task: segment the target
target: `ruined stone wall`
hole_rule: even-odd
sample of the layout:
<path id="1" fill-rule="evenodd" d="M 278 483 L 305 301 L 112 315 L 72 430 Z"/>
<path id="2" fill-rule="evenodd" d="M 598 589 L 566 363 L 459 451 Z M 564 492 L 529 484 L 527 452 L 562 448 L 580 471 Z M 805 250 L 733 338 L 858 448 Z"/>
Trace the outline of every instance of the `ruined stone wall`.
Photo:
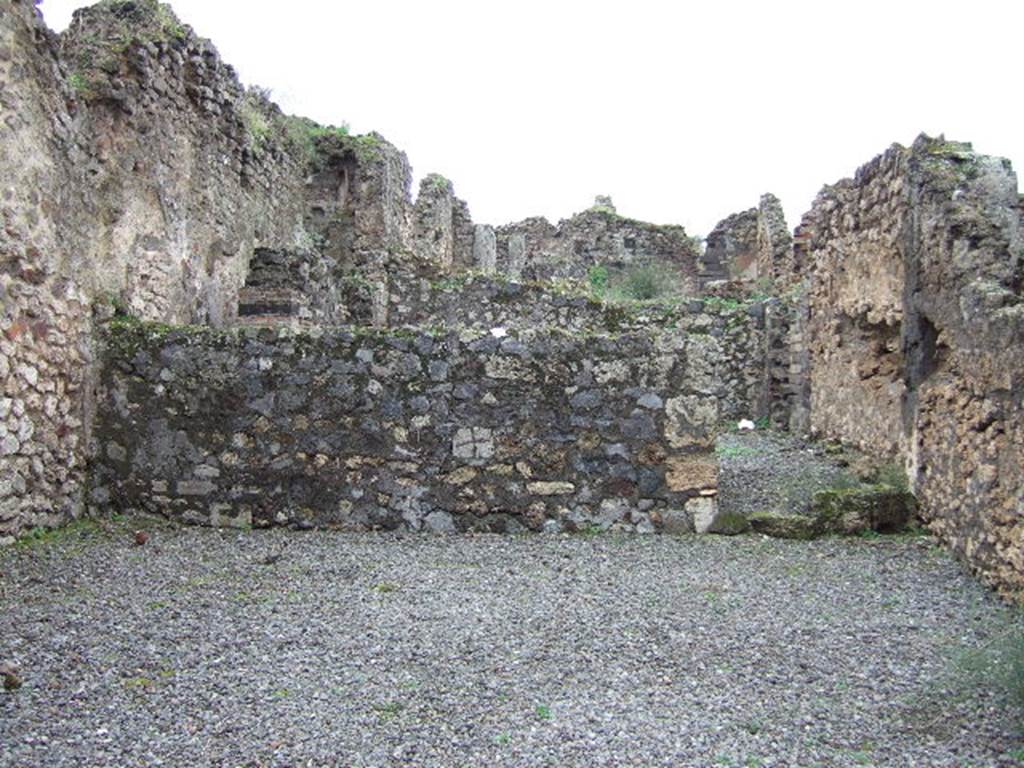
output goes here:
<path id="1" fill-rule="evenodd" d="M 0 239 L 0 537 L 0 542 L 28 527 L 55 525 L 81 513 L 86 448 L 91 408 L 88 403 L 91 317 L 89 300 L 75 279 L 74 263 L 67 246 L 79 222 L 74 213 L 80 201 L 76 175 L 65 149 L 75 144 L 78 127 L 70 108 L 74 101 L 56 56 L 56 41 L 36 15 L 33 2 L 0 2 Z"/>
<path id="2" fill-rule="evenodd" d="M 436 273 L 443 275 L 458 269 L 465 269 L 472 266 L 472 254 L 474 235 L 474 227 L 465 202 L 455 197 L 452 182 L 438 174 L 428 174 L 421 182 L 413 211 L 413 224 L 412 228 L 413 250 L 421 260 L 434 264 Z"/>
<path id="3" fill-rule="evenodd" d="M 905 181 L 906 154 L 902 147 L 895 147 L 858 170 L 856 177 L 823 189 L 803 224 L 811 233 L 809 249 L 813 272 L 810 295 L 811 415 L 813 431 L 825 435 L 842 435 L 843 439 L 870 454 L 895 456 L 905 449 L 902 410 L 906 391 L 904 362 L 901 347 L 901 325 L 904 317 L 905 255 L 905 234 L 909 213 L 909 191 Z"/>
<path id="4" fill-rule="evenodd" d="M 640 264 L 657 264 L 668 268 L 677 281 L 679 293 L 696 294 L 698 284 L 698 247 L 681 226 L 661 226 L 625 218 L 605 208 L 592 208 L 560 222 L 557 227 L 541 217 L 499 227 L 496 231 L 496 269 L 501 274 L 535 280 L 562 278 L 585 280 L 590 269 L 597 264 L 617 268 Z"/>
<path id="5" fill-rule="evenodd" d="M 272 331 L 229 333 L 114 323 L 107 338 L 93 498 L 98 506 L 122 511 L 141 509 L 199 523 L 333 525 L 348 529 L 395 528 L 446 530 L 579 530 L 594 526 L 642 530 L 690 530 L 713 514 L 717 477 L 713 447 L 717 407 L 706 339 L 677 334 L 633 334 L 608 337 L 576 337 L 549 330 L 500 335 L 489 333 L 322 332 L 294 335 Z"/>
<path id="6" fill-rule="evenodd" d="M 910 463 L 920 498 L 934 530 L 995 585 L 1024 598 L 1024 290 L 1024 234 L 1017 180 L 1007 160 L 975 155 L 968 145 L 921 139 L 913 147 L 908 160 L 914 206 L 910 232 L 914 269 L 907 287 L 904 343 L 910 376 L 906 421 L 910 424 Z"/>
<path id="7" fill-rule="evenodd" d="M 786 221 L 781 201 L 775 196 L 769 193 L 762 196 L 759 202 L 756 245 L 757 249 L 757 279 L 767 285 L 773 285 L 776 289 L 786 287 L 779 282 L 780 275 L 790 275 L 794 274 L 793 261 L 793 238 Z"/>
<path id="8" fill-rule="evenodd" d="M 307 159 L 300 144 L 284 137 L 284 116 L 259 93 L 245 94 L 232 68 L 222 62 L 212 44 L 200 38 L 155 0 L 132 2 L 108 2 L 78 11 L 59 43 L 67 81 L 83 114 L 75 161 L 87 174 L 85 207 L 89 215 L 75 254 L 81 282 L 91 295 L 113 297 L 137 316 L 161 321 L 228 323 L 234 316 L 238 293 L 255 246 L 286 247 L 303 241 L 303 186 Z"/>
<path id="9" fill-rule="evenodd" d="M 757 243 L 758 217 L 756 207 L 745 211 L 733 214 L 718 223 L 706 238 L 706 246 L 700 262 L 700 278 L 703 285 L 713 281 L 746 279 L 751 280 L 757 277 Z"/>
<path id="10" fill-rule="evenodd" d="M 713 367 L 722 420 L 755 419 L 774 413 L 780 426 L 787 424 L 796 400 L 788 395 L 797 390 L 790 386 L 790 317 L 792 310 L 786 302 L 774 301 L 698 298 L 682 303 L 666 304 L 604 301 L 584 293 L 556 289 L 549 284 L 517 282 L 481 275 L 457 275 L 442 279 L 424 278 L 404 284 L 406 289 L 392 306 L 391 321 L 395 327 L 506 329 L 557 328 L 572 334 L 612 334 L 634 331 L 679 332 L 689 334 L 694 345 L 703 337 L 710 346 L 703 356 Z M 768 369 L 774 370 L 778 379 L 776 390 L 769 390 L 765 383 Z"/>
<path id="11" fill-rule="evenodd" d="M 732 215 L 718 223 L 706 239 L 706 248 L 700 260 L 700 281 L 702 286 L 712 282 L 724 280 L 762 284 L 766 290 L 770 287 L 776 275 L 790 272 L 792 239 L 788 230 L 780 200 L 771 194 L 764 194 L 757 207 Z"/>
<path id="12" fill-rule="evenodd" d="M 288 294 L 302 320 L 381 322 L 387 317 L 389 274 L 400 271 L 412 239 L 409 167 L 404 155 L 378 136 L 355 136 L 284 115 L 259 91 L 246 92 L 209 42 L 199 38 L 156 0 L 108 0 L 78 13 L 68 31 L 59 37 L 46 29 L 32 3 L 2 0 L 0 17 L 3 126 L 0 166 L 4 180 L 0 256 L 3 299 L 0 416 L 0 539 L 37 525 L 54 525 L 81 511 L 92 408 L 88 380 L 95 375 L 89 346 L 93 314 L 105 318 L 116 312 L 167 323 L 234 323 L 254 252 L 282 254 L 298 271 Z M 272 310 L 266 277 L 259 264 L 243 301 Z M 464 245 L 466 223 L 460 220 L 458 233 Z"/>
<path id="13" fill-rule="evenodd" d="M 811 422 L 814 432 L 903 460 L 931 527 L 988 580 L 1009 593 L 1024 594 L 1024 447 L 1022 396 L 1024 389 L 1024 244 L 1017 181 L 1007 161 L 975 155 L 967 145 L 922 137 L 910 149 L 896 146 L 859 170 L 854 178 L 825 189 L 803 224 L 810 267 L 810 312 Z"/>

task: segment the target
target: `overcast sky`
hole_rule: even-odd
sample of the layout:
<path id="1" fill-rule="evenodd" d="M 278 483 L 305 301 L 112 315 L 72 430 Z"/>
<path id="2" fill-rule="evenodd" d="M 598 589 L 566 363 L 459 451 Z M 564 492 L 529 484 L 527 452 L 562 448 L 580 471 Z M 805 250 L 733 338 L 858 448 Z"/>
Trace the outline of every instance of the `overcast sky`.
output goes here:
<path id="1" fill-rule="evenodd" d="M 284 110 L 328 123 L 348 122 L 356 133 L 376 130 L 407 152 L 417 177 L 436 171 L 451 179 L 478 222 L 499 224 L 538 214 L 556 220 L 589 206 L 596 194 L 611 194 L 621 214 L 662 223 L 683 223 L 692 234 L 704 235 L 725 215 L 753 206 L 764 191 L 781 197 L 792 228 L 823 184 L 839 180 L 894 142 L 910 143 L 921 131 L 973 142 L 978 151 L 1010 157 L 1017 169 L 1024 168 L 1024 113 L 1019 39 L 1024 6 L 1019 0 L 882 0 L 702 0 L 698 3 L 666 0 L 518 0 L 506 3 L 441 0 L 307 0 L 302 3 L 256 0 L 173 0 L 180 18 L 212 41 L 245 82 L 268 87 Z M 44 0 L 41 7 L 51 28 L 63 29 L 81 0 Z"/>

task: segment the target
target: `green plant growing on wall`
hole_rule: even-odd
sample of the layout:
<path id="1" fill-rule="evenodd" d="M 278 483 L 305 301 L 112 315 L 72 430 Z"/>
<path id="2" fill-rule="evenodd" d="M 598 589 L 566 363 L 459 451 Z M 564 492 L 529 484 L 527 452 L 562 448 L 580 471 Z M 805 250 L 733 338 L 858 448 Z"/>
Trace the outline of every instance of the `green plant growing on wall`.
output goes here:
<path id="1" fill-rule="evenodd" d="M 93 90 L 91 84 L 86 76 L 78 72 L 76 72 L 69 75 L 67 79 L 67 83 L 76 94 L 84 98 L 89 98 L 92 94 Z"/>
<path id="2" fill-rule="evenodd" d="M 251 145 L 258 155 L 265 146 L 272 132 L 272 128 L 270 120 L 253 100 L 247 97 L 240 107 L 240 116 Z"/>
<path id="3" fill-rule="evenodd" d="M 588 281 L 591 289 L 597 296 L 603 296 L 608 289 L 609 281 L 609 271 L 606 265 L 600 264 L 591 267 L 588 274 Z"/>
<path id="4" fill-rule="evenodd" d="M 324 126 L 313 124 L 308 130 L 309 136 L 314 139 L 328 137 L 343 138 L 351 136 L 350 126 L 346 121 L 339 126 L 332 125 Z"/>
<path id="5" fill-rule="evenodd" d="M 431 174 L 427 177 L 428 183 L 436 192 L 446 192 L 450 190 L 452 186 L 452 182 L 442 175 L 434 173 L 436 174 Z"/>
<path id="6" fill-rule="evenodd" d="M 161 29 L 168 37 L 183 41 L 187 36 L 187 30 L 178 20 L 175 16 L 169 5 L 161 3 L 157 5 L 156 16 Z"/>

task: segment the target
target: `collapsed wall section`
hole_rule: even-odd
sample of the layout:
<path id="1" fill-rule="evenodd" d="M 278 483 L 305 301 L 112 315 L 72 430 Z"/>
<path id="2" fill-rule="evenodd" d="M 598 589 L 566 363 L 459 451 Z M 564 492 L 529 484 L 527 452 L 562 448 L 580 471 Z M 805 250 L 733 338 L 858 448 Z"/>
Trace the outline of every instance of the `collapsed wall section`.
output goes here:
<path id="1" fill-rule="evenodd" d="M 808 246 L 813 273 L 809 291 L 810 320 L 808 337 L 811 360 L 811 429 L 822 435 L 836 436 L 870 454 L 894 456 L 907 448 L 901 420 L 906 393 L 905 368 L 901 346 L 910 208 L 905 151 L 898 145 L 858 170 L 856 177 L 823 189 L 802 225 L 811 235 Z"/>
<path id="2" fill-rule="evenodd" d="M 69 29 L 60 36 L 60 53 L 81 126 L 77 143 L 66 150 L 83 175 L 78 184 L 87 221 L 77 237 L 74 259 L 79 279 L 91 296 L 108 298 L 139 317 L 167 322 L 208 322 L 219 325 L 232 321 L 250 257 L 255 247 L 287 247 L 303 239 L 303 189 L 307 157 L 300 137 L 286 135 L 284 116 L 260 92 L 243 90 L 232 67 L 223 63 L 214 47 L 176 19 L 168 7 L 152 0 L 105 2 L 77 11 Z"/>
<path id="3" fill-rule="evenodd" d="M 98 508 L 148 511 L 198 523 L 246 525 L 332 525 L 347 529 L 518 530 L 582 530 L 590 527 L 680 531 L 708 524 L 715 511 L 717 463 L 713 449 L 718 414 L 712 349 L 708 339 L 678 333 L 577 336 L 556 332 L 430 334 L 380 331 L 294 334 L 266 330 L 230 333 L 115 323 L 108 331 L 96 440 L 99 447 L 91 499 Z"/>
<path id="4" fill-rule="evenodd" d="M 700 282 L 702 287 L 718 281 L 735 281 L 758 284 L 767 288 L 776 283 L 780 275 L 791 275 L 792 237 L 789 233 L 781 203 L 773 194 L 764 194 L 756 207 L 730 216 L 718 223 L 706 238 L 706 247 L 700 259 Z"/>

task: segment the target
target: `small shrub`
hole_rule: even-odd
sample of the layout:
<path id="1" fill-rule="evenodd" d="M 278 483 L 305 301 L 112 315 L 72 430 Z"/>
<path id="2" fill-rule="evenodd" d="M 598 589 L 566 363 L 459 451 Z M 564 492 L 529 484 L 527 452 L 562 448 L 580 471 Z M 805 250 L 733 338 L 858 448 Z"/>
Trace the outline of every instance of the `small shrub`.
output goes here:
<path id="1" fill-rule="evenodd" d="M 340 126 L 336 126 L 332 125 L 326 126 L 315 125 L 308 130 L 309 134 L 312 138 L 337 137 L 348 137 L 351 135 L 350 130 L 350 126 L 347 122 L 343 122 Z"/>
<path id="2" fill-rule="evenodd" d="M 626 274 L 621 287 L 625 295 L 629 298 L 641 301 L 655 299 L 664 292 L 664 288 L 659 271 L 653 267 L 648 265 L 630 271 Z"/>
<path id="3" fill-rule="evenodd" d="M 598 296 L 603 295 L 607 290 L 609 282 L 609 272 L 607 266 L 600 264 L 591 267 L 588 274 L 588 281 L 591 288 Z"/>
<path id="4" fill-rule="evenodd" d="M 262 149 L 271 135 L 271 123 L 269 119 L 252 99 L 248 98 L 240 106 L 240 115 L 247 134 L 254 149 L 258 151 Z"/>
<path id="5" fill-rule="evenodd" d="M 629 267 L 610 277 L 608 294 L 610 298 L 625 301 L 641 302 L 655 300 L 666 300 L 682 293 L 679 277 L 675 267 L 668 263 L 650 262 Z"/>
<path id="6" fill-rule="evenodd" d="M 430 174 L 427 178 L 427 182 L 435 191 L 443 193 L 448 191 L 451 189 L 452 185 L 451 181 L 439 174 Z"/>
<path id="7" fill-rule="evenodd" d="M 157 7 L 157 19 L 162 31 L 170 37 L 179 40 L 184 40 L 187 36 L 187 32 L 185 28 L 178 20 L 169 6 L 165 4 L 159 4 Z"/>

